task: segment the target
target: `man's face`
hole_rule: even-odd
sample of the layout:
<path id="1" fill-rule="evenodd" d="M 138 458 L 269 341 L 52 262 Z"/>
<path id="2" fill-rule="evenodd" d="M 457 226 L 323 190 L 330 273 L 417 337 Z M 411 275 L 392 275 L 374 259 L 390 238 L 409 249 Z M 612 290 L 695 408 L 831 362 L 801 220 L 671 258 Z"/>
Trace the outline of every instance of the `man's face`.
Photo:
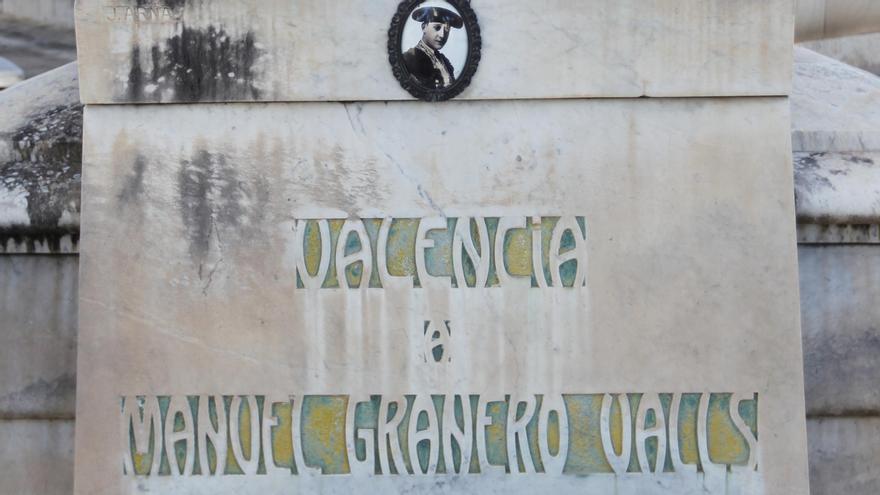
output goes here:
<path id="1" fill-rule="evenodd" d="M 448 40 L 451 28 L 448 23 L 436 22 L 429 22 L 424 24 L 423 29 L 423 39 L 427 45 L 435 50 L 439 50 L 443 48 Z"/>

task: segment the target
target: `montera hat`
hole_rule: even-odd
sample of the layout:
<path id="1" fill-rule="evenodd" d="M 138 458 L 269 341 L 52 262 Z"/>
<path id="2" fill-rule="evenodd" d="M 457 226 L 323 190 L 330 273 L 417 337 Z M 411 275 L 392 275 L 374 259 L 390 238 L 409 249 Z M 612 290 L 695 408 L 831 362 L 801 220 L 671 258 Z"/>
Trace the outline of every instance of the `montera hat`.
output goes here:
<path id="1" fill-rule="evenodd" d="M 463 21 L 461 17 L 454 12 L 444 8 L 436 7 L 423 7 L 414 11 L 412 15 L 412 19 L 421 23 L 438 22 L 448 24 L 452 27 L 458 29 L 463 28 Z"/>

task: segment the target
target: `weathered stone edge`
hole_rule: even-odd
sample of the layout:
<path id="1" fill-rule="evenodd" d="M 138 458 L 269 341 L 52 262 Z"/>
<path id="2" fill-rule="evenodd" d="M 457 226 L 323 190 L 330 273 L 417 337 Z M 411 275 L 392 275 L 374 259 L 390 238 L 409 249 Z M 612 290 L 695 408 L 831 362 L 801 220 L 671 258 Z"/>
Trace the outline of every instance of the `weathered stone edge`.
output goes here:
<path id="1" fill-rule="evenodd" d="M 73 63 L 24 82 L 0 93 L 0 171 L 0 254 L 78 253 L 82 149 L 82 128 L 83 106 L 79 103 L 77 65 Z"/>

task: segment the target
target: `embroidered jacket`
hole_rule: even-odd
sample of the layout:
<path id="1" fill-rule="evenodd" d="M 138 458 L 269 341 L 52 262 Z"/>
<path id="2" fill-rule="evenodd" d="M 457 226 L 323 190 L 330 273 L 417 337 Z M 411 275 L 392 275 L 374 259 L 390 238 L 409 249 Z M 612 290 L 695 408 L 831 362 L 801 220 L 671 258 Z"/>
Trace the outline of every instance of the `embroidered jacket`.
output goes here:
<path id="1" fill-rule="evenodd" d="M 451 86 L 454 81 L 454 69 L 448 59 L 441 53 L 433 49 L 422 40 L 415 46 L 403 54 L 404 62 L 410 74 L 417 79 L 420 84 L 428 88 L 437 89 L 443 89 Z"/>

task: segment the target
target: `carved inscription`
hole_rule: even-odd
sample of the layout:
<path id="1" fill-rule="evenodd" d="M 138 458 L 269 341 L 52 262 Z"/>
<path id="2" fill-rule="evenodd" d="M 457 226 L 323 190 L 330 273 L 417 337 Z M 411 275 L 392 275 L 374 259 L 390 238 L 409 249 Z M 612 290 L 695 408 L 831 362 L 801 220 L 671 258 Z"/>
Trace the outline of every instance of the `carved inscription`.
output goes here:
<path id="1" fill-rule="evenodd" d="M 122 467 L 127 476 L 324 475 L 441 475 L 490 473 L 564 475 L 606 474 L 611 475 L 758 470 L 758 394 L 627 394 L 487 396 L 483 395 L 321 396 L 138 396 L 121 399 Z"/>
<path id="2" fill-rule="evenodd" d="M 129 22 L 150 23 L 173 22 L 181 20 L 183 16 L 183 9 L 179 7 L 173 7 L 159 3 L 155 3 L 142 6 L 118 5 L 105 5 L 103 8 L 104 18 L 110 22 Z"/>
<path id="3" fill-rule="evenodd" d="M 466 217 L 456 218 L 386 219 L 293 220 L 291 227 L 294 233 L 288 255 L 296 267 L 297 285 L 300 289 L 433 288 L 485 288 L 490 287 L 577 288 L 587 286 L 588 234 L 584 217 L 558 217 Z"/>
<path id="4" fill-rule="evenodd" d="M 424 327 L 425 351 L 424 358 L 425 362 L 432 363 L 446 363 L 451 362 L 451 353 L 450 348 L 452 333 L 449 321 L 437 322 L 426 321 Z"/>

